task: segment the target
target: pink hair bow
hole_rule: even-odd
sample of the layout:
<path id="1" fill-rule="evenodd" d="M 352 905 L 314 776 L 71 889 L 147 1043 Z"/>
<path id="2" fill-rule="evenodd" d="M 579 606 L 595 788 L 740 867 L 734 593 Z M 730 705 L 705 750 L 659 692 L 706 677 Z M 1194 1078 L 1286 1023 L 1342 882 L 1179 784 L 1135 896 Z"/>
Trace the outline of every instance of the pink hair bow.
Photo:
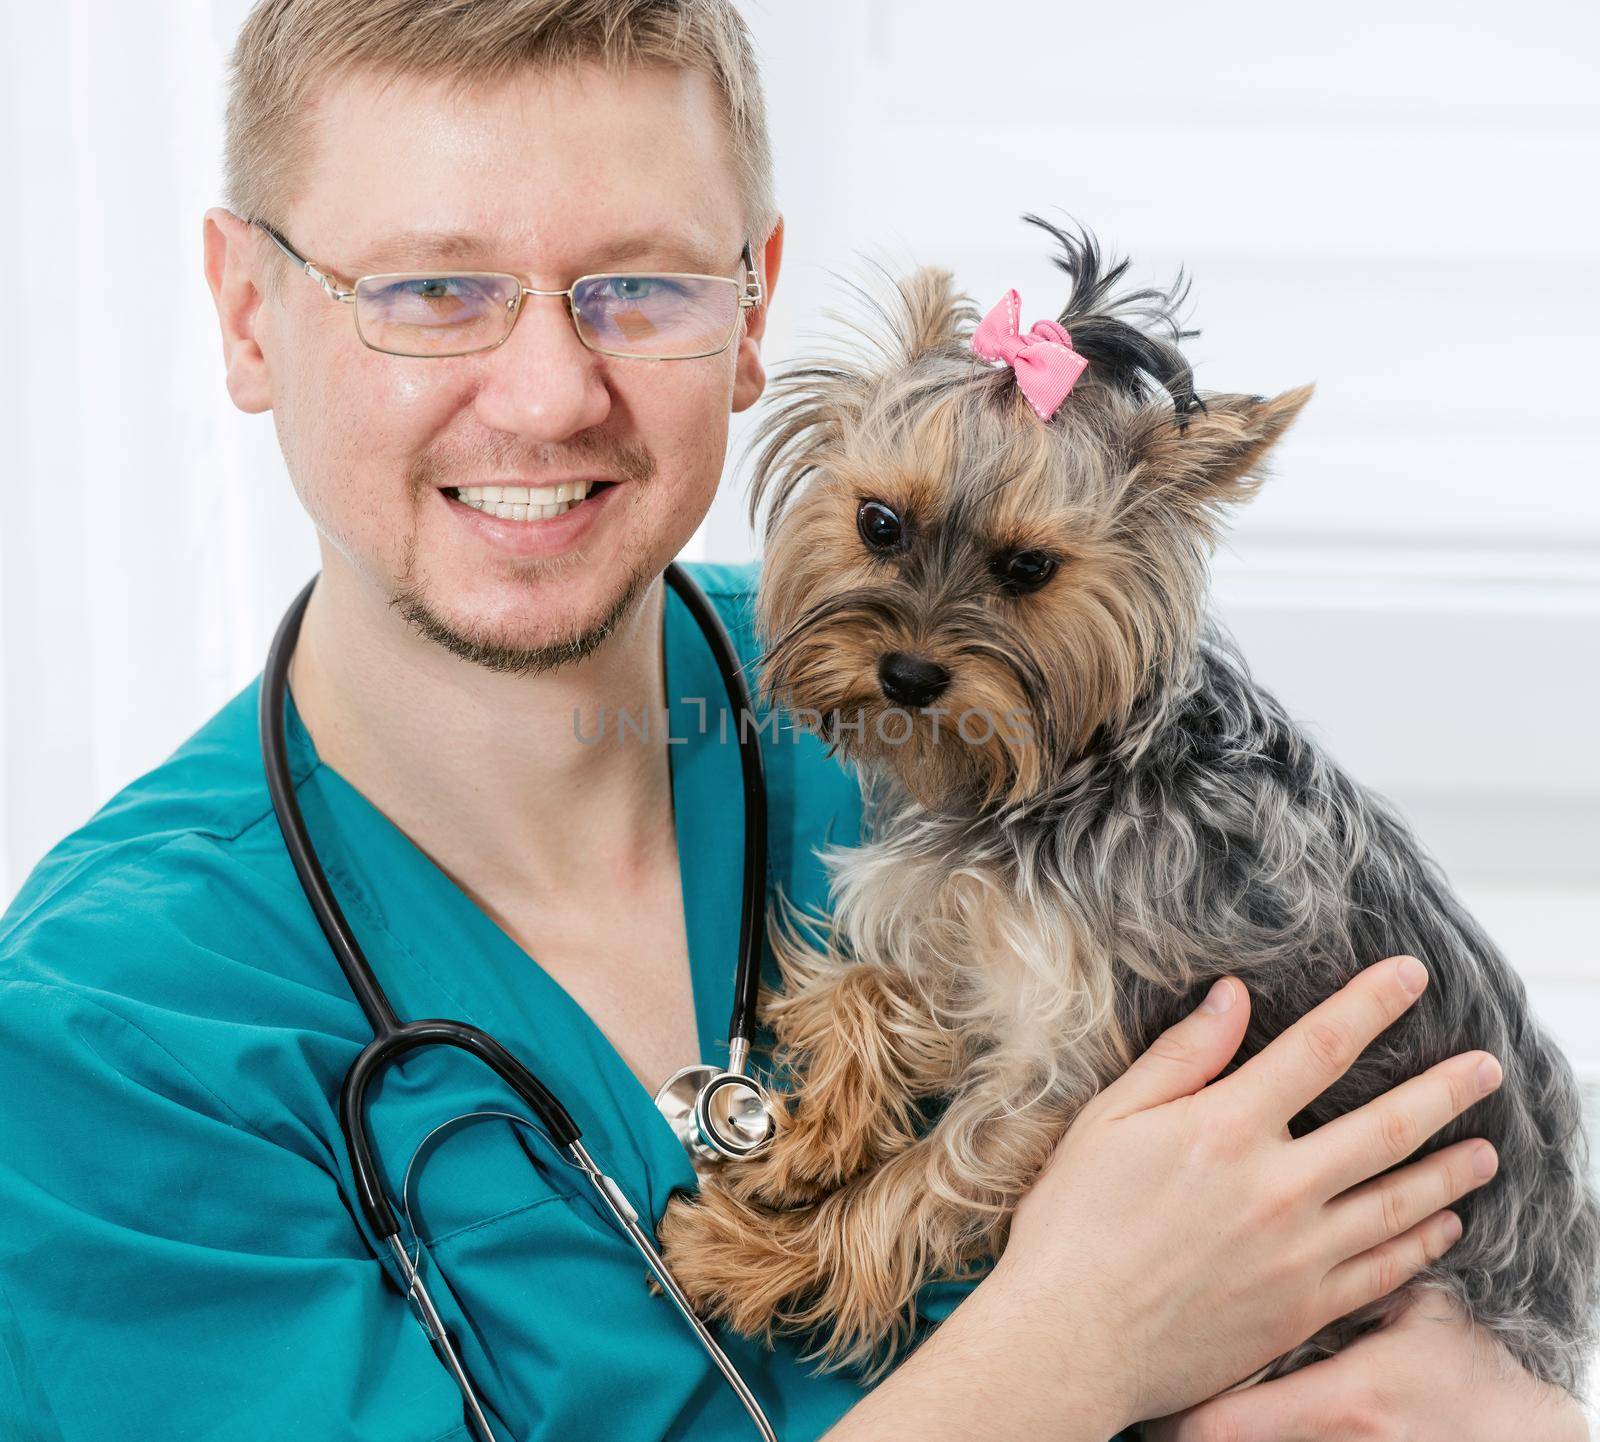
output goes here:
<path id="1" fill-rule="evenodd" d="M 1069 332 L 1053 320 L 1039 319 L 1025 336 L 1019 332 L 1020 298 L 1014 288 L 996 303 L 973 334 L 970 346 L 983 359 L 1003 362 L 1014 369 L 1019 389 L 1042 420 L 1049 421 L 1088 365 L 1087 359 L 1072 349 Z"/>

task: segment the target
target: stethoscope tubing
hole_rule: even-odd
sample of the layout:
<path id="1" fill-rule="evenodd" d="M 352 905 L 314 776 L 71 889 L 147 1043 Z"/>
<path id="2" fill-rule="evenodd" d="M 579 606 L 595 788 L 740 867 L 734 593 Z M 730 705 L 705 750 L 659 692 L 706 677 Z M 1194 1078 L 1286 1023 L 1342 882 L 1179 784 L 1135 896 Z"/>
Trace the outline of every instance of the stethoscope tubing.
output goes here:
<path id="1" fill-rule="evenodd" d="M 337 1108 L 363 1218 L 394 1260 L 408 1296 L 417 1303 L 423 1327 L 463 1395 L 475 1427 L 486 1442 L 495 1442 L 495 1433 L 419 1272 L 401 1240 L 399 1219 L 384 1187 L 368 1121 L 367 1100 L 374 1084 L 387 1068 L 424 1047 L 445 1046 L 472 1054 L 505 1082 L 536 1115 L 550 1141 L 584 1172 L 610 1215 L 635 1247 L 739 1399 L 766 1442 L 777 1438 L 752 1390 L 688 1302 L 625 1195 L 584 1148 L 579 1127 L 555 1095 L 511 1053 L 481 1029 L 464 1022 L 437 1018 L 402 1021 L 379 982 L 336 898 L 313 845 L 295 791 L 287 753 L 285 717 L 289 667 L 316 577 L 293 600 L 273 637 L 261 685 L 260 740 L 268 791 L 292 865 L 326 940 L 374 1034 L 345 1073 Z M 749 741 L 744 730 L 753 719 L 748 689 L 724 625 L 691 577 L 675 562 L 666 567 L 665 578 L 685 603 L 713 650 L 736 718 L 744 793 L 744 863 L 739 950 L 729 1042 L 734 1073 L 741 1072 L 753 1036 L 760 981 L 759 950 L 767 864 L 767 813 L 764 766 L 759 741 Z"/>
<path id="2" fill-rule="evenodd" d="M 326 939 L 376 1037 L 394 1032 L 401 1024 L 384 991 L 380 987 L 336 899 L 309 836 L 294 787 L 287 753 L 285 703 L 288 692 L 288 672 L 307 605 L 320 577 L 313 577 L 294 599 L 281 620 L 270 647 L 261 685 L 260 742 L 269 793 L 292 864 Z"/>
<path id="3" fill-rule="evenodd" d="M 388 1067 L 423 1047 L 445 1046 L 471 1053 L 492 1070 L 536 1113 L 556 1146 L 569 1147 L 582 1133 L 564 1106 L 533 1073 L 487 1033 L 465 1022 L 434 1018 L 402 1022 L 374 974 L 334 894 L 310 839 L 292 782 L 284 737 L 288 665 L 315 579 L 304 588 L 286 614 L 270 650 L 263 682 L 262 749 L 269 790 L 293 865 L 325 935 L 375 1034 L 348 1070 L 341 1086 L 339 1116 L 349 1153 L 359 1206 L 377 1238 L 382 1242 L 399 1234 L 399 1221 L 383 1187 L 367 1120 L 366 1101 L 373 1085 Z"/>
<path id="4" fill-rule="evenodd" d="M 731 640 L 707 597 L 676 561 L 668 566 L 663 575 L 690 611 L 714 653 L 733 715 L 741 764 L 744 807 L 743 858 L 740 934 L 732 1013 L 729 1025 L 730 1052 L 741 1063 L 753 1041 L 760 986 L 760 925 L 764 912 L 767 860 L 768 817 L 765 766 L 758 735 L 753 743 L 745 734 L 755 719 L 748 686 Z"/>

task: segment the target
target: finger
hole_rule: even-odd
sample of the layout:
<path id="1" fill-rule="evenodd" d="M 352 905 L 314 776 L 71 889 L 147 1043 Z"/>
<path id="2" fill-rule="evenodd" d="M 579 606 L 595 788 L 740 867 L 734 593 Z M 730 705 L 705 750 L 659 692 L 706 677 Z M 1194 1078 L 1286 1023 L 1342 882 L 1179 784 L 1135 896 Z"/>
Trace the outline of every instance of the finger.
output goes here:
<path id="1" fill-rule="evenodd" d="M 1101 1093 L 1101 1106 L 1112 1116 L 1126 1116 L 1197 1092 L 1220 1073 L 1237 1052 L 1248 1023 L 1250 1007 L 1247 989 L 1235 978 L 1219 978 L 1198 1008 L 1158 1036 L 1130 1068 Z"/>
<path id="2" fill-rule="evenodd" d="M 1377 963 L 1363 970 L 1339 991 L 1301 1018 L 1219 1085 L 1239 1093 L 1246 1093 L 1275 1126 L 1284 1126 L 1342 1075 L 1368 1045 L 1412 1004 L 1426 986 L 1427 972 L 1416 959 L 1405 955 Z"/>
<path id="3" fill-rule="evenodd" d="M 1498 1061 L 1488 1052 L 1465 1053 L 1436 1065 L 1351 1112 L 1333 1120 L 1293 1142 L 1291 1147 L 1312 1163 L 1324 1184 L 1324 1196 L 1331 1196 L 1353 1187 L 1404 1160 L 1445 1125 L 1499 1086 L 1504 1075 Z"/>
<path id="4" fill-rule="evenodd" d="M 1328 1204 L 1329 1240 L 1340 1261 L 1359 1255 L 1398 1236 L 1489 1181 L 1498 1169 L 1498 1156 L 1493 1146 L 1480 1139 L 1460 1142 L 1400 1170 L 1374 1180 L 1341 1195 Z"/>
<path id="5" fill-rule="evenodd" d="M 1325 1312 L 1330 1322 L 1390 1293 L 1442 1256 L 1461 1236 L 1461 1220 L 1453 1211 L 1439 1211 L 1395 1238 L 1335 1266 L 1325 1277 L 1322 1293 Z"/>
<path id="6" fill-rule="evenodd" d="M 1363 1431 L 1369 1421 L 1357 1411 L 1362 1391 L 1351 1383 L 1349 1353 L 1309 1365 L 1281 1378 L 1225 1394 L 1161 1422 L 1144 1424 L 1144 1442 L 1210 1442 L 1221 1437 L 1233 1442 L 1354 1442 L 1370 1433 Z"/>

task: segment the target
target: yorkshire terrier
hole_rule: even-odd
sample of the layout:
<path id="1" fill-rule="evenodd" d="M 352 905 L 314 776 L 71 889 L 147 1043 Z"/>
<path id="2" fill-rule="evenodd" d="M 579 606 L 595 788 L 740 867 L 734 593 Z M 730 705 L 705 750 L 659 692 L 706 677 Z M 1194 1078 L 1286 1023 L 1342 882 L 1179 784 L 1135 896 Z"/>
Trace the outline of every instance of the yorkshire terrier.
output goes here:
<path id="1" fill-rule="evenodd" d="M 1241 1062 L 1374 961 L 1402 953 L 1424 958 L 1432 981 L 1419 1000 L 1290 1129 L 1300 1136 L 1462 1050 L 1485 1048 L 1504 1064 L 1504 1082 L 1421 1150 L 1482 1134 L 1500 1153 L 1497 1179 L 1456 1203 L 1464 1235 L 1440 1261 L 1394 1296 L 1343 1319 L 1258 1375 L 1277 1375 L 1345 1346 L 1421 1286 L 1448 1292 L 1539 1378 L 1579 1391 L 1600 1311 L 1600 1206 L 1588 1181 L 1577 1085 L 1566 1061 L 1531 1017 L 1522 983 L 1393 807 L 1347 775 L 1258 683 L 1207 605 L 1208 562 L 1226 511 L 1255 494 L 1266 456 L 1311 396 L 1309 385 L 1274 397 L 1196 392 L 1178 316 L 1188 287 L 1119 291 L 1128 262 L 1110 264 L 1093 238 L 1026 216 L 1053 237 L 1072 289 L 1058 318 L 1021 333 L 1015 291 L 984 318 L 943 269 L 924 267 L 897 282 L 849 348 L 788 370 L 756 439 L 751 521 L 769 504 L 757 607 L 765 695 L 815 725 L 866 786 L 866 842 L 824 852 L 834 901 L 827 918 L 780 905 L 769 927 L 783 982 L 763 1007 L 786 1100 L 769 1151 L 709 1175 L 697 1197 L 674 1199 L 662 1224 L 668 1259 L 697 1305 L 745 1334 L 808 1333 L 823 1364 L 878 1375 L 916 1333 L 916 1294 L 929 1280 L 975 1276 L 1002 1250 L 1011 1212 L 1080 1108 L 1228 972 L 1249 985 L 1252 1013 Z"/>

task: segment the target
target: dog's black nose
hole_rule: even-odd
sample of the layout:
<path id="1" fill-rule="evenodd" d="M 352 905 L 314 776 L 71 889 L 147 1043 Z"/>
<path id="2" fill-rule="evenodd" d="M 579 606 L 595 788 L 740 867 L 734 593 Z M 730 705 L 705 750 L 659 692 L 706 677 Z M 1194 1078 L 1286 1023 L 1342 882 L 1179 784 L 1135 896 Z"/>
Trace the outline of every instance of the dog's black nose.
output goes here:
<path id="1" fill-rule="evenodd" d="M 898 704 L 915 707 L 926 706 L 944 691 L 951 676 L 946 668 L 928 659 L 900 652 L 889 652 L 881 658 L 878 669 L 881 688 L 887 697 Z"/>

